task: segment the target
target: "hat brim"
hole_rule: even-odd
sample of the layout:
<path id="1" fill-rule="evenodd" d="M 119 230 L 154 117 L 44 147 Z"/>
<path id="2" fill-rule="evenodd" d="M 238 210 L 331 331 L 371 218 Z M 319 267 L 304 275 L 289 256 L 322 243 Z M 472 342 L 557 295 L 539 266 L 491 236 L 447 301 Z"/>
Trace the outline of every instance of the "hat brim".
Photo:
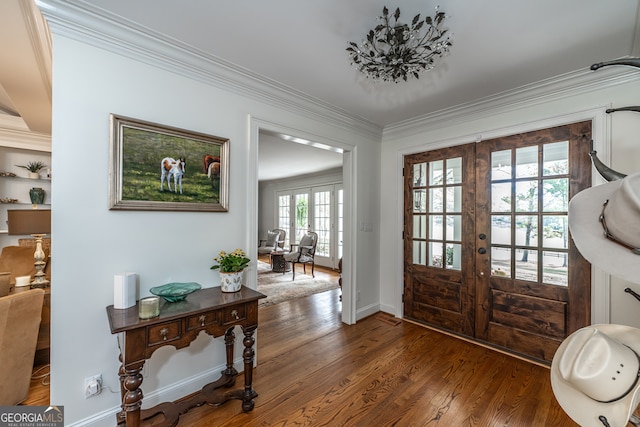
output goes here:
<path id="1" fill-rule="evenodd" d="M 553 358 L 551 366 L 551 383 L 554 394 L 558 402 L 563 409 L 575 422 L 584 427 L 602 427 L 602 422 L 597 418 L 604 415 L 611 426 L 625 426 L 640 401 L 640 380 L 624 398 L 610 403 L 603 403 L 594 400 L 577 389 L 562 377 L 558 365 L 569 343 L 570 337 L 561 343 Z M 624 325 L 608 324 L 591 325 L 587 328 L 595 328 L 629 347 L 640 355 L 640 329 Z"/>
<path id="2" fill-rule="evenodd" d="M 640 256 L 633 253 L 628 249 L 606 238 L 599 217 L 602 211 L 603 205 L 620 185 L 622 181 L 614 181 L 609 183 L 589 188 L 580 192 L 571 199 L 568 212 L 569 226 L 574 243 L 582 256 L 592 264 L 606 272 L 629 282 L 640 283 Z"/>

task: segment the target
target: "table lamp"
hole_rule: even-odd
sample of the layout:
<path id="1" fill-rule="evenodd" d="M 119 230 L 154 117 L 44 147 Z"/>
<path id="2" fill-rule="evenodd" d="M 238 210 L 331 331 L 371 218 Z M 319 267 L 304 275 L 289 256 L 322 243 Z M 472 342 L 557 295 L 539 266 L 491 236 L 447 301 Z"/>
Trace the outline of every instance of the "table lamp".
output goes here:
<path id="1" fill-rule="evenodd" d="M 46 264 L 45 260 L 45 254 L 42 247 L 42 238 L 51 231 L 51 210 L 30 209 L 32 210 L 8 210 L 8 235 L 32 235 L 36 240 L 36 249 L 34 255 L 36 273 L 34 279 L 31 283 L 31 288 L 44 288 L 50 283 L 45 277 L 44 268 Z"/>

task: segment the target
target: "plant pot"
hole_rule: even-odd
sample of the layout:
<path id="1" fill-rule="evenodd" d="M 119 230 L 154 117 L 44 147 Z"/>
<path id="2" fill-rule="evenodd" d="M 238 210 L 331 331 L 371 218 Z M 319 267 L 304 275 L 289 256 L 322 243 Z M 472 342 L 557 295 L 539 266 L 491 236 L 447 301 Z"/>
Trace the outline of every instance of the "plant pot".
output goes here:
<path id="1" fill-rule="evenodd" d="M 40 175 L 39 172 L 29 172 L 28 175 L 29 178 L 32 179 L 40 179 Z"/>
<path id="2" fill-rule="evenodd" d="M 42 204 L 44 201 L 45 196 L 45 192 L 44 189 L 40 188 L 31 188 L 29 192 L 30 197 L 32 205 L 33 204 Z"/>
<path id="3" fill-rule="evenodd" d="M 243 271 L 238 272 L 219 272 L 220 275 L 221 291 L 230 293 L 240 291 L 241 287 L 242 287 Z"/>

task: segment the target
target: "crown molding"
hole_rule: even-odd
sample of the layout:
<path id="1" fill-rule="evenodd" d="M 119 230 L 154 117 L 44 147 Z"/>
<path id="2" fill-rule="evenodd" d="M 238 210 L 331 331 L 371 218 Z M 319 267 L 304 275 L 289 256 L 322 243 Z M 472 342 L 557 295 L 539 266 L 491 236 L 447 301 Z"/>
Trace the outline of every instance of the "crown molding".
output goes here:
<path id="1" fill-rule="evenodd" d="M 355 130 L 377 140 L 381 139 L 382 127 L 307 94 L 255 73 L 172 38 L 101 9 L 82 0 L 39 0 L 38 5 L 48 21 L 52 32 L 153 66 L 157 68 L 185 76 L 239 95 L 257 100 L 279 108 L 329 123 L 351 131 Z"/>
<path id="2" fill-rule="evenodd" d="M 19 118 L 7 117 L 0 115 L 0 147 L 6 147 L 47 152 L 52 152 L 51 136 L 47 134 L 34 133 L 24 126 L 24 122 Z"/>
<path id="3" fill-rule="evenodd" d="M 575 71 L 533 83 L 473 101 L 386 126 L 383 132 L 382 142 L 411 136 L 441 128 L 450 127 L 532 106 L 548 103 L 640 80 L 640 72 L 621 67 L 612 67 L 606 70 L 600 70 L 596 73 L 588 69 Z"/>
<path id="4" fill-rule="evenodd" d="M 25 1 L 20 3 L 21 13 L 29 34 L 31 45 L 45 91 L 48 94 L 50 103 L 52 90 L 51 82 L 52 68 L 52 60 L 51 58 L 52 46 L 50 30 L 44 17 L 34 2 Z"/>

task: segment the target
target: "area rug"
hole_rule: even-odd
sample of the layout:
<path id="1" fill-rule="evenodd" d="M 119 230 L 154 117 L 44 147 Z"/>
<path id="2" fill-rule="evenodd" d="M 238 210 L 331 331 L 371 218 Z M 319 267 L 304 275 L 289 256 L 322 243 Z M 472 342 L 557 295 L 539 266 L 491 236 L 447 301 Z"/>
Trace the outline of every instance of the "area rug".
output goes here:
<path id="1" fill-rule="evenodd" d="M 314 278 L 309 274 L 304 274 L 296 268 L 296 276 L 295 281 L 292 281 L 292 273 L 288 272 L 284 274 L 280 273 L 272 272 L 269 264 L 258 260 L 257 270 L 258 278 L 258 285 L 257 290 L 268 297 L 259 300 L 259 307 L 263 307 L 280 303 L 286 301 L 338 288 L 339 285 L 337 280 L 326 280 Z M 310 267 L 306 270 L 310 273 Z"/>

